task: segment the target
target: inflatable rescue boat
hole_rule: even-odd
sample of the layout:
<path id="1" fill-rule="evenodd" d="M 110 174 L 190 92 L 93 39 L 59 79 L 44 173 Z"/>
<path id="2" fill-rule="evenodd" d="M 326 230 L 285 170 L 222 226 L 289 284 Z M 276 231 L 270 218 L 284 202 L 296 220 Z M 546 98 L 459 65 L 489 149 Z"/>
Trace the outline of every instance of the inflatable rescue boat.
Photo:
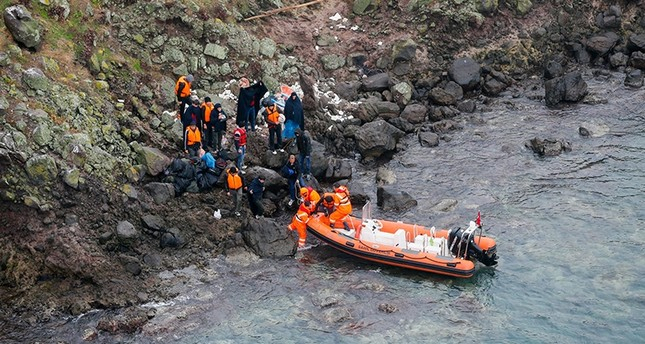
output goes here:
<path id="1" fill-rule="evenodd" d="M 476 221 L 471 221 L 467 229 L 436 230 L 413 224 L 391 221 L 372 219 L 368 201 L 363 210 L 363 218 L 349 217 L 344 221 L 348 226 L 344 229 L 330 227 L 328 218 L 321 214 L 314 215 L 307 224 L 308 230 L 319 239 L 338 250 L 357 257 L 384 264 L 463 278 L 471 277 L 475 270 L 475 260 L 489 266 L 497 264 L 496 243 L 492 238 L 483 236 L 479 213 Z"/>

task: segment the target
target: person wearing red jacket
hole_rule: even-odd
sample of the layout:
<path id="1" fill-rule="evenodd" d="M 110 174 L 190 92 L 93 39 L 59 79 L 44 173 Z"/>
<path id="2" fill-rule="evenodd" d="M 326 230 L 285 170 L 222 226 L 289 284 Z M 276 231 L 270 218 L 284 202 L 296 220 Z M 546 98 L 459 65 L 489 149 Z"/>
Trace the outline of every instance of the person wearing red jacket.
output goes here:
<path id="1" fill-rule="evenodd" d="M 242 170 L 247 167 L 244 164 L 244 158 L 246 150 L 247 136 L 246 130 L 244 128 L 244 124 L 238 123 L 236 128 L 234 132 L 234 139 L 235 145 L 238 155 L 237 161 L 237 165 L 240 170 L 240 173 L 243 174 L 246 172 Z"/>

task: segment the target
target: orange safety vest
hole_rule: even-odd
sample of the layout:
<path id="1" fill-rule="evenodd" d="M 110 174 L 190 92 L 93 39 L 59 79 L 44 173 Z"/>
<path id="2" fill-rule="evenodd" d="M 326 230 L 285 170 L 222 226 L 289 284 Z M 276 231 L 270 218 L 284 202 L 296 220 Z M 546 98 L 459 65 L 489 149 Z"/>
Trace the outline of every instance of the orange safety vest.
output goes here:
<path id="1" fill-rule="evenodd" d="M 192 130 L 189 126 L 186 131 L 186 144 L 187 146 L 191 146 L 197 143 L 201 143 L 201 133 L 198 127 L 194 130 Z"/>
<path id="2" fill-rule="evenodd" d="M 242 181 L 241 177 L 237 174 L 231 174 L 229 169 L 227 172 L 227 180 L 228 186 L 230 190 L 237 190 L 242 187 Z"/>
<path id="3" fill-rule="evenodd" d="M 186 80 L 185 76 L 181 76 L 178 80 L 175 87 L 175 94 L 182 98 L 184 98 L 190 96 L 191 92 L 191 83 Z M 185 85 L 183 89 L 182 89 L 180 94 L 179 91 L 180 83 L 184 83 Z"/>
<path id="4" fill-rule="evenodd" d="M 350 214 L 352 212 L 352 208 L 348 192 L 343 188 L 339 188 L 336 190 L 335 197 L 335 204 L 334 204 L 339 212 L 346 214 Z"/>
<path id="5" fill-rule="evenodd" d="M 270 123 L 268 124 L 272 124 L 275 125 L 279 124 L 279 113 L 277 107 L 278 106 L 274 104 L 273 106 L 269 107 L 266 108 L 267 112 L 267 118 Z"/>
<path id="6" fill-rule="evenodd" d="M 202 103 L 202 105 L 201 106 L 204 112 L 204 122 L 209 123 L 210 123 L 211 119 L 210 117 L 211 115 L 212 110 L 214 109 L 214 104 L 211 102 L 207 102 L 209 103 Z"/>
<path id="7" fill-rule="evenodd" d="M 309 201 L 313 206 L 317 205 L 321 198 L 318 192 L 317 191 L 312 189 L 313 190 L 309 190 L 308 194 L 305 198 L 304 196 L 304 200 Z"/>

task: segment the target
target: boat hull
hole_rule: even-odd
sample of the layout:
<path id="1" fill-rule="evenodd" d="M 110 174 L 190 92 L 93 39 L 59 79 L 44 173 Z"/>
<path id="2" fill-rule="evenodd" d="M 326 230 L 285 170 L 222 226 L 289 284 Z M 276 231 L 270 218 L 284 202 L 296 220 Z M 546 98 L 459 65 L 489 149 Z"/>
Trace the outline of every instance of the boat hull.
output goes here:
<path id="1" fill-rule="evenodd" d="M 352 231 L 332 229 L 326 217 L 321 215 L 313 215 L 308 224 L 308 229 L 314 236 L 336 249 L 348 254 L 371 261 L 388 265 L 462 278 L 471 277 L 475 270 L 475 264 L 471 260 L 453 257 L 445 250 L 441 252 L 427 252 L 417 249 L 412 249 L 413 242 L 400 241 L 400 244 L 378 242 L 365 240 L 365 235 L 360 235 L 362 220 L 351 216 L 346 222 Z M 448 238 L 448 230 L 433 231 L 422 226 L 382 220 L 378 222 L 380 231 L 386 236 L 396 233 L 409 239 L 421 236 L 432 236 L 433 239 Z M 481 237 L 476 241 L 480 243 L 484 249 L 495 249 L 495 243 L 491 238 Z"/>

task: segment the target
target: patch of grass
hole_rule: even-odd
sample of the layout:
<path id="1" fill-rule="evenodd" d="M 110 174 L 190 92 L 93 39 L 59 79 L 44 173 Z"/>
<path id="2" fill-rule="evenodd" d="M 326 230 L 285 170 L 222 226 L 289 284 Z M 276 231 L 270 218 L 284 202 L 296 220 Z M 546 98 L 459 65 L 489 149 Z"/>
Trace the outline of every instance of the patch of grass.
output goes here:
<path id="1" fill-rule="evenodd" d="M 143 71 L 143 69 L 141 65 L 141 61 L 139 59 L 133 58 L 130 64 L 131 65 L 133 70 L 138 73 L 142 73 Z"/>

